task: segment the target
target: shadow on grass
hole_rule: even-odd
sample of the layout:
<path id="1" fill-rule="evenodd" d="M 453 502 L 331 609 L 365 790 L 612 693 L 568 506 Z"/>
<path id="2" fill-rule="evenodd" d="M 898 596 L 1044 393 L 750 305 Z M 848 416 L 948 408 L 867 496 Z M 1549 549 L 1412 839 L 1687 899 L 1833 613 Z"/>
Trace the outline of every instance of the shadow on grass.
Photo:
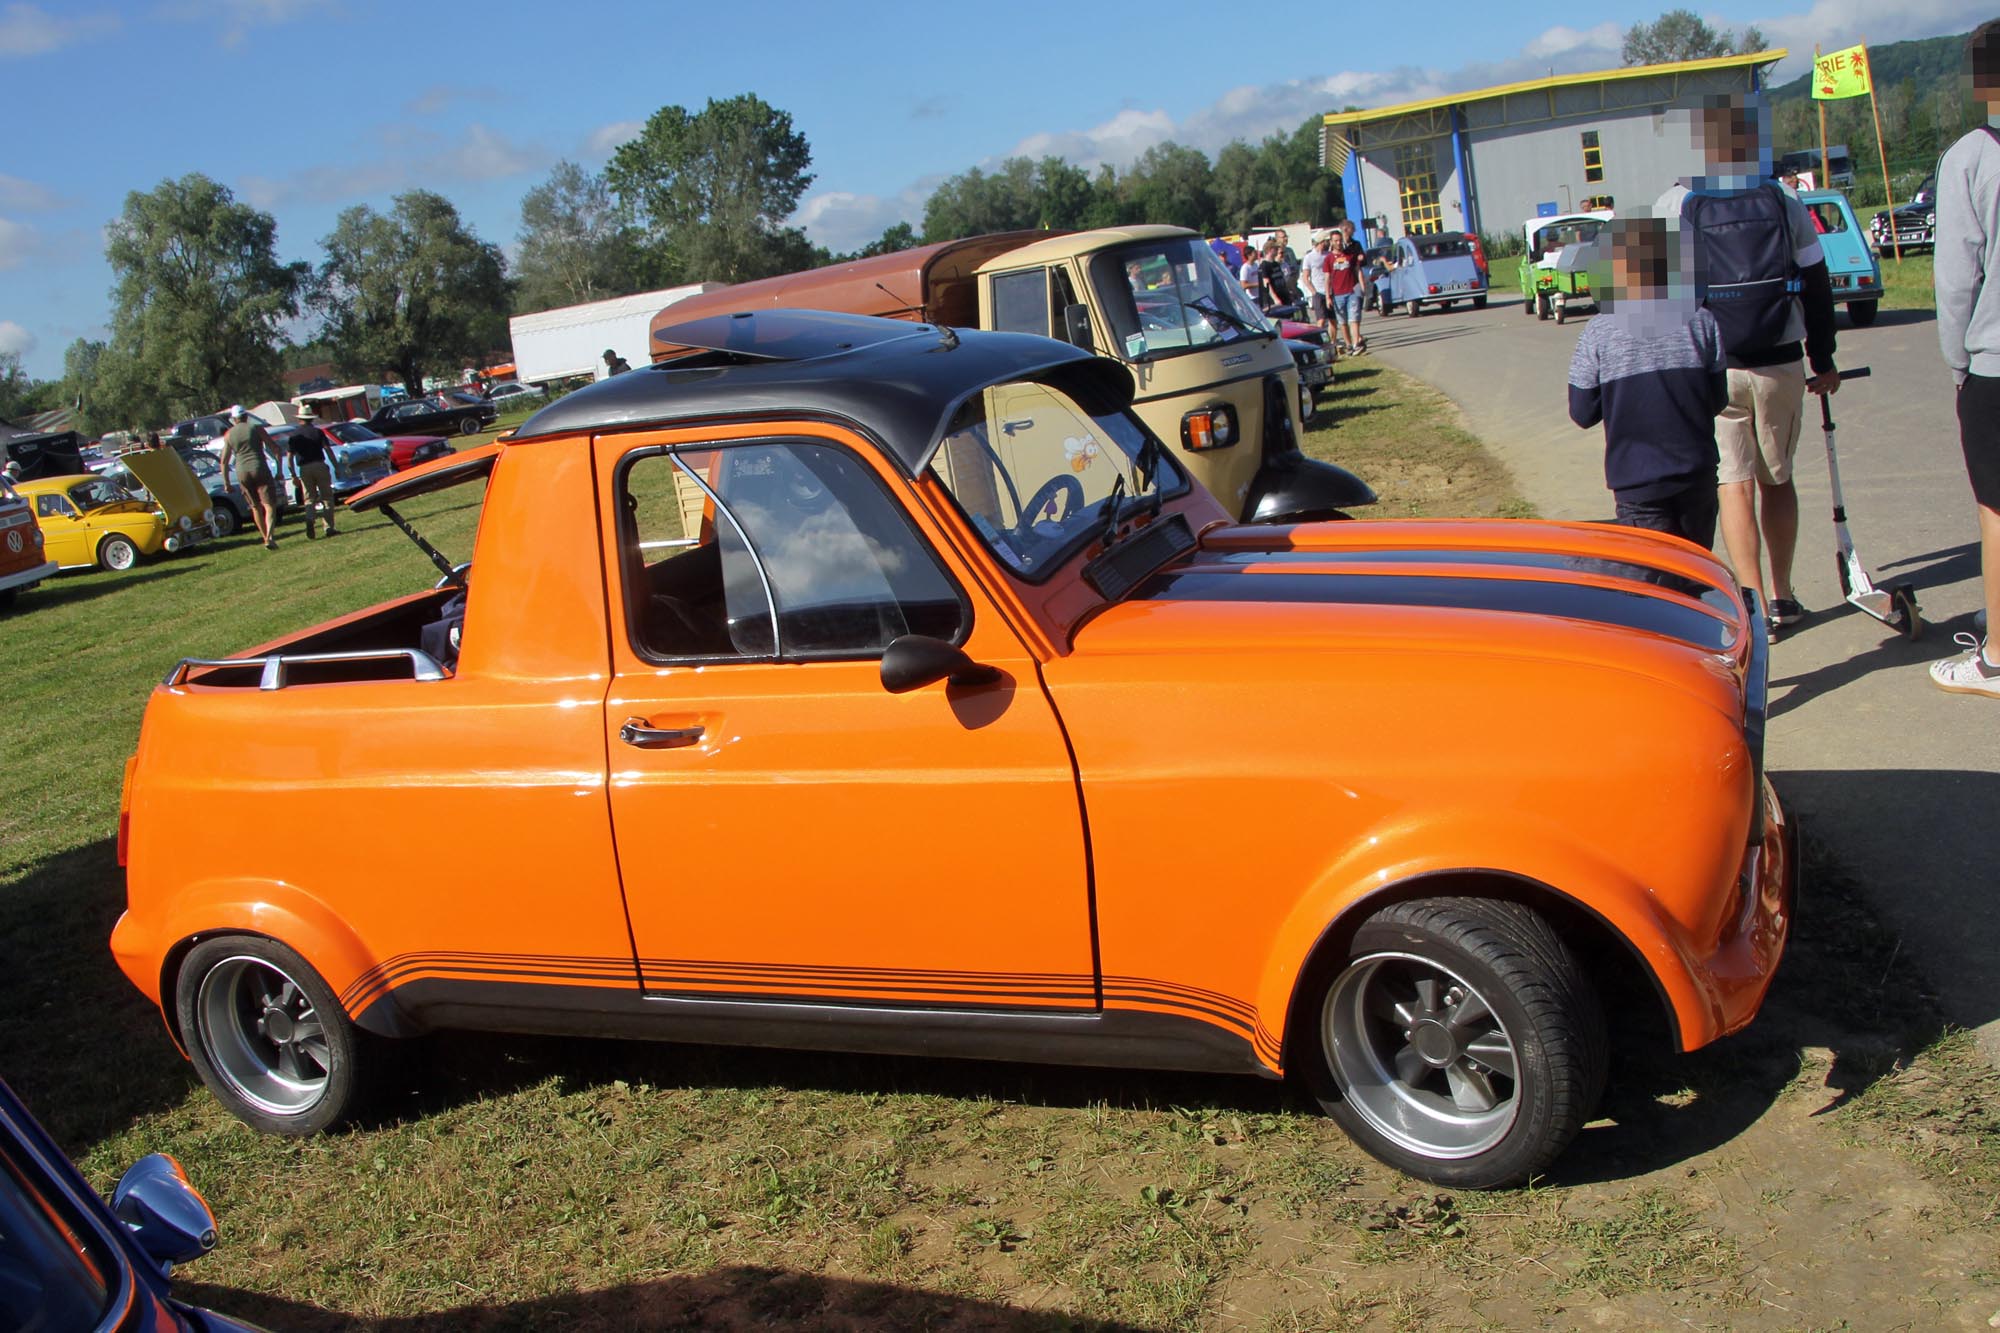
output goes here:
<path id="1" fill-rule="evenodd" d="M 41 606 L 72 605 L 120 592 L 135 585 L 158 582 L 190 572 L 190 567 L 183 562 L 121 574 L 77 574 L 52 577 L 33 590 L 23 593 L 16 604 L 17 614 Z"/>
<path id="2" fill-rule="evenodd" d="M 109 934 L 124 906 L 124 875 L 116 863 L 114 841 L 108 837 L 36 865 L 0 891 L 0 1001 L 0 1073 L 73 1159 L 142 1117 L 180 1103 L 195 1079 L 191 1069 L 173 1047 L 159 1014 L 116 967 L 108 947 Z"/>
<path id="3" fill-rule="evenodd" d="M 668 1278 L 496 1305 L 468 1305 L 439 1313 L 398 1318 L 355 1319 L 284 1299 L 197 1283 L 175 1283 L 179 1298 L 275 1328 L 318 1333 L 434 1333 L 447 1331 L 561 1328 L 580 1331 L 693 1329 L 716 1330 L 887 1329 L 1048 1331 L 1093 1329 L 1116 1333 L 1137 1327 L 888 1284 L 759 1267 L 730 1266 L 696 1276 Z"/>

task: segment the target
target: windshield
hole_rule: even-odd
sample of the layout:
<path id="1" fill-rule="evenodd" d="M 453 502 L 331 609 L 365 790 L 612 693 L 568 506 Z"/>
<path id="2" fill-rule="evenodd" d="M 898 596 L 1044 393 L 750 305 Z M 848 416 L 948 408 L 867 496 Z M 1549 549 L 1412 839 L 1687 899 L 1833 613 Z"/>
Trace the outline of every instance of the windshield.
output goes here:
<path id="1" fill-rule="evenodd" d="M 132 500 L 132 496 L 112 481 L 97 477 L 70 487 L 68 494 L 79 510 L 86 511 L 109 504 Z"/>
<path id="2" fill-rule="evenodd" d="M 1601 219 L 1573 219 L 1543 227 L 1536 232 L 1532 247 L 1532 257 L 1538 258 L 1550 251 L 1572 245 L 1588 243 L 1596 238 L 1603 225 Z"/>
<path id="3" fill-rule="evenodd" d="M 1105 529 L 1114 492 L 1127 504 L 1133 497 L 1172 496 L 1184 492 L 1188 482 L 1168 454 L 1127 411 L 1106 406 L 1093 411 L 1054 386 L 1037 382 L 1015 382 L 987 389 L 961 406 L 932 458 L 929 471 L 951 495 L 990 550 L 1014 573 L 1037 582 Z"/>
<path id="4" fill-rule="evenodd" d="M 1138 243 L 1098 254 L 1090 260 L 1091 278 L 1112 333 L 1116 349 L 1128 360 L 1139 361 L 1276 334 L 1274 329 L 1205 243 L 1194 237 L 1170 237 L 1155 241 Z"/>
<path id="5" fill-rule="evenodd" d="M 365 441 L 379 440 L 384 438 L 367 426 L 351 421 L 342 421 L 329 424 L 323 428 L 341 443 L 359 443 Z"/>

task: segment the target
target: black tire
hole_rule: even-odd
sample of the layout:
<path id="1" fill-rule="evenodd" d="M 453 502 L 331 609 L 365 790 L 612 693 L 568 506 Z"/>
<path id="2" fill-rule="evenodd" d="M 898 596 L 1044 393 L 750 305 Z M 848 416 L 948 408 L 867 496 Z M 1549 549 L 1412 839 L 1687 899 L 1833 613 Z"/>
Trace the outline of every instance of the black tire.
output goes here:
<path id="1" fill-rule="evenodd" d="M 1876 299 L 1866 301 L 1852 301 L 1847 304 L 1847 312 L 1854 327 L 1868 327 L 1875 322 L 1878 312 L 1879 303 Z"/>
<path id="2" fill-rule="evenodd" d="M 1916 602 L 1913 590 L 1907 585 L 1898 585 L 1892 590 L 1892 604 L 1898 613 L 1902 630 L 1906 638 L 1913 641 L 1922 637 L 1924 627 L 1919 606 Z"/>
<path id="3" fill-rule="evenodd" d="M 0 613 L 5 611 L 13 606 L 20 588 L 8 588 L 0 591 Z"/>
<path id="4" fill-rule="evenodd" d="M 1406 313 L 1411 318 L 1417 318 L 1421 313 L 1421 302 L 1415 299 L 1413 299 L 1406 303 Z"/>
<path id="5" fill-rule="evenodd" d="M 1567 315 L 1567 301 L 1555 305 L 1554 322 L 1559 326 L 1563 325 L 1566 321 Z"/>
<path id="6" fill-rule="evenodd" d="M 1528 907 L 1500 900 L 1437 897 L 1385 907 L 1358 928 L 1345 960 L 1324 970 L 1305 1019 L 1299 1052 L 1321 1105 L 1365 1150 L 1392 1167 L 1442 1186 L 1485 1189 L 1513 1185 L 1544 1171 L 1580 1131 L 1601 1095 L 1609 1061 L 1603 1009 L 1581 965 L 1545 919 Z"/>
<path id="7" fill-rule="evenodd" d="M 460 418 L 459 427 L 459 434 L 468 436 L 478 433 L 485 428 L 475 414 L 469 414 Z"/>
<path id="8" fill-rule="evenodd" d="M 1317 414 L 1316 392 L 1312 386 L 1301 385 L 1299 408 L 1301 425 L 1311 425 Z"/>
<path id="9" fill-rule="evenodd" d="M 203 940 L 187 954 L 176 982 L 175 1003 L 183 1041 L 204 1083 L 228 1111 L 261 1132 L 293 1136 L 310 1135 L 350 1118 L 358 1108 L 373 1054 L 366 1035 L 352 1026 L 327 984 L 303 957 L 287 946 L 262 936 L 230 935 Z"/>
<path id="10" fill-rule="evenodd" d="M 126 537 L 112 533 L 104 538 L 97 551 L 97 564 L 106 571 L 120 572 L 131 569 L 136 562 L 138 553 L 134 544 Z"/>
<path id="11" fill-rule="evenodd" d="M 1547 292 L 1538 293 L 1536 300 L 1536 313 L 1538 319 L 1547 320 L 1553 316 L 1553 302 L 1551 297 Z"/>
<path id="12" fill-rule="evenodd" d="M 213 506 L 212 530 L 217 539 L 227 538 L 236 534 L 240 529 L 240 522 L 233 507 L 226 503 L 218 503 Z"/>
<path id="13" fill-rule="evenodd" d="M 1488 304 L 1488 297 L 1484 295 L 1473 297 L 1471 301 L 1472 308 L 1476 310 L 1485 309 Z"/>
<path id="14" fill-rule="evenodd" d="M 1525 316 L 1532 317 L 1536 314 L 1537 299 L 1533 294 L 1524 298 L 1521 307 Z"/>

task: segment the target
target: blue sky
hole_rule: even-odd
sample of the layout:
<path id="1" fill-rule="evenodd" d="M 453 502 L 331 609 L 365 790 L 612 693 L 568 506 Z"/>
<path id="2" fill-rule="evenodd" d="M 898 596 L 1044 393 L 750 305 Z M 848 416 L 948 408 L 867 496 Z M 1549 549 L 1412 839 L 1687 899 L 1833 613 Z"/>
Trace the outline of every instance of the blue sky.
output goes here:
<path id="1" fill-rule="evenodd" d="M 1001 5 L 768 3 L 717 5 L 380 2 L 365 0 L 0 0 L 0 81 L 12 110 L 0 164 L 0 350 L 19 351 L 30 374 L 53 377 L 72 338 L 105 336 L 110 280 L 100 236 L 129 191 L 200 170 L 276 216 L 282 257 L 314 261 L 339 209 L 423 185 L 451 197 L 482 236 L 512 249 L 520 199 L 563 156 L 595 167 L 656 108 L 753 91 L 790 113 L 813 147 L 816 181 L 796 220 L 832 249 L 855 249 L 896 220 L 920 220 L 923 196 L 940 177 L 1020 152 L 1122 164 L 1167 137 L 1212 151 L 1233 137 L 1258 138 L 1345 103 L 1372 106 L 1541 74 L 1615 66 L 1622 27 L 1655 17 L 1674 0 L 1575 6 L 1572 26 L 1552 25 L 1561 8 L 1486 4 L 1347 5 L 1336 12 L 1381 15 L 1351 40 L 1305 5 L 1214 6 L 1160 2 L 1141 8 L 1014 0 Z M 1694 6 L 1720 27 L 1754 23 L 1793 54 L 1778 76 L 1800 72 L 1815 40 L 1830 48 L 1963 31 L 1991 16 L 1991 0 L 1816 0 L 1816 4 Z M 1230 12 L 1260 16 L 1231 33 L 1216 18 Z"/>

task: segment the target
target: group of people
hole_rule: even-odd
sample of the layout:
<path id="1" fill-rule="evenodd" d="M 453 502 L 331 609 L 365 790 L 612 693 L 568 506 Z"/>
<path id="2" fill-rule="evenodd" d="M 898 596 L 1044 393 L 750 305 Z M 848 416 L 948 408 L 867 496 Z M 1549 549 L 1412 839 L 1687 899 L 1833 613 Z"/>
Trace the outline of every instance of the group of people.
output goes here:
<path id="1" fill-rule="evenodd" d="M 1806 618 L 1791 581 L 1799 522 L 1792 470 L 1808 393 L 1830 395 L 1839 389 L 1831 282 L 1812 217 L 1796 195 L 1762 176 L 1763 108 L 1748 98 L 1708 98 L 1692 119 L 1706 162 L 1705 174 L 1671 187 L 1648 214 L 1616 219 L 1608 226 L 1609 286 L 1573 354 L 1568 378 L 1569 414 L 1581 428 L 1604 424 L 1606 481 L 1615 496 L 1618 521 L 1712 546 L 1718 525 L 1738 581 L 1757 591 L 1774 631 Z M 2000 663 L 1991 634 L 2000 610 L 2000 284 L 1986 281 L 2000 242 L 2000 131 L 1988 125 L 1969 132 L 1946 153 L 1939 167 L 1934 279 L 1940 347 L 1957 386 L 1957 418 L 1981 533 L 1986 637 L 1958 635 L 1963 651 L 1930 667 L 1931 680 L 1943 690 L 2000 698 Z M 1971 34 L 1967 57 L 1975 99 L 2000 118 L 2000 19 Z"/>
<path id="2" fill-rule="evenodd" d="M 1360 334 L 1360 319 L 1368 282 L 1363 249 L 1354 241 L 1354 223 L 1345 219 L 1329 230 L 1318 235 L 1304 258 L 1293 258 L 1285 230 L 1279 229 L 1265 239 L 1260 249 L 1245 245 L 1237 277 L 1252 302 L 1268 314 L 1300 313 L 1324 330 L 1335 356 L 1364 353 L 1366 345 Z"/>
<path id="3" fill-rule="evenodd" d="M 271 438 L 263 423 L 239 405 L 230 409 L 231 426 L 222 438 L 221 462 L 228 479 L 242 491 L 265 550 L 277 550 L 276 530 L 279 499 L 273 464 L 281 456 L 280 446 Z M 289 454 L 301 487 L 306 508 L 305 529 L 308 541 L 318 537 L 323 520 L 325 536 L 337 535 L 329 446 L 323 434 L 314 428 L 298 432 L 282 449 Z M 312 427 L 311 415 L 302 415 L 301 425 Z"/>

